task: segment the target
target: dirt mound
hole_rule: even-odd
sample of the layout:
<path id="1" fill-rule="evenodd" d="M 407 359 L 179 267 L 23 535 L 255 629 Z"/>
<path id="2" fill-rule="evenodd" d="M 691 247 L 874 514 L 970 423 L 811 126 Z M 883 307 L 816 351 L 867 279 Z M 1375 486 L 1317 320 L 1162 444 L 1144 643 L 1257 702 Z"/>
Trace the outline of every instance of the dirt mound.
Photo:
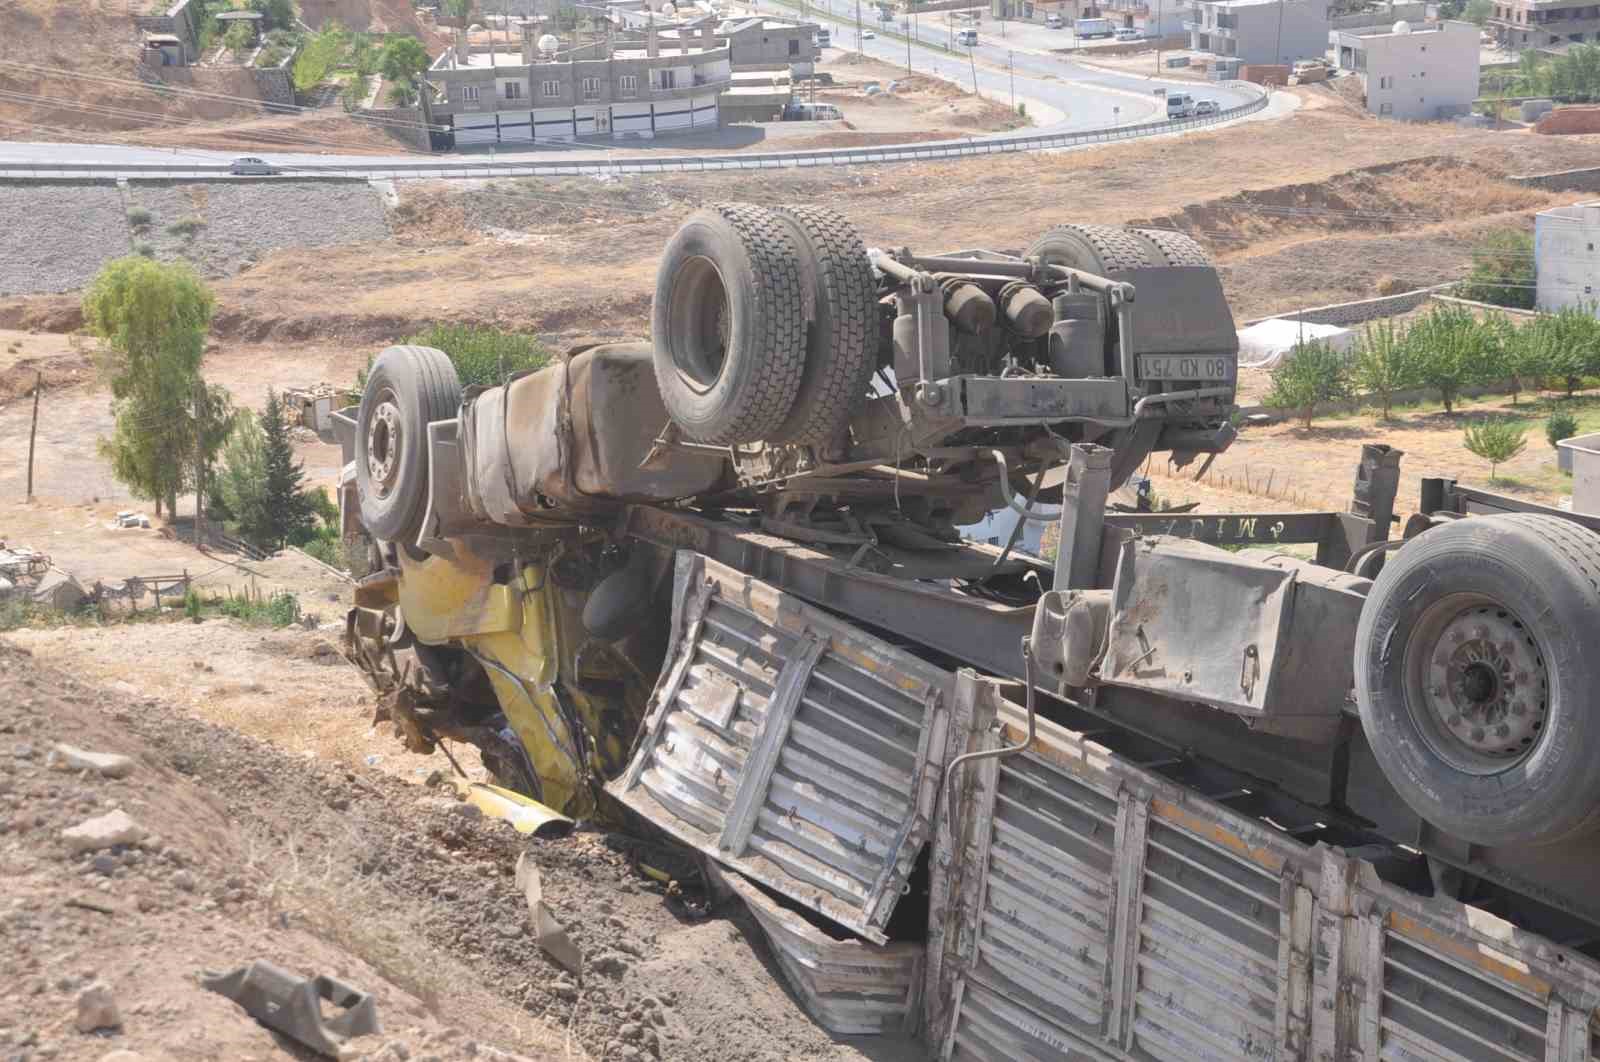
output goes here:
<path id="1" fill-rule="evenodd" d="M 1184 207 L 1182 211 L 1129 222 L 1133 226 L 1172 228 L 1194 233 L 1224 256 L 1267 241 L 1312 234 L 1359 231 L 1393 232 L 1457 219 L 1543 207 L 1550 197 L 1545 193 L 1507 180 L 1501 175 L 1453 157 L 1432 157 L 1353 170 L 1319 181 L 1249 191 Z"/>
<path id="2" fill-rule="evenodd" d="M 3 913 L 15 991 L 0 998 L 0 1047 L 55 1048 L 57 1058 L 98 1059 L 113 1046 L 145 1050 L 148 1058 L 289 1058 L 259 1028 L 193 982 L 202 967 L 231 967 L 262 956 L 301 972 L 333 972 L 375 993 L 384 1025 L 413 1057 L 496 1057 L 466 1041 L 490 1041 L 534 1057 L 718 1060 L 861 1059 L 863 1055 L 818 1030 L 780 987 L 749 925 L 696 913 L 633 868 L 640 861 L 683 876 L 684 857 L 650 840 L 587 828 L 562 841 L 530 841 L 460 805 L 375 771 L 333 766 L 182 715 L 158 700 L 91 687 L 0 640 L 0 826 L 9 841 L 0 858 L 11 901 Z M 512 869 L 523 851 L 538 865 L 546 898 L 585 957 L 581 978 L 554 966 L 534 941 Z M 72 854 L 59 839 L 60 830 L 116 805 L 153 836 L 103 853 Z M 134 772 L 123 780 L 91 778 L 46 769 L 45 755 L 58 740 L 134 758 Z M 90 978 L 109 983 L 125 1018 L 114 1043 L 72 1029 L 75 995 Z M 876 1059 L 920 1057 L 909 1045 L 880 1040 L 870 1047 Z M 370 1058 L 397 1056 L 375 1040 Z M 211 1053 L 165 1055 L 205 1043 Z"/>
<path id="3" fill-rule="evenodd" d="M 87 354 L 69 357 L 23 358 L 10 365 L 0 369 L 0 404 L 31 394 L 37 382 L 45 392 L 60 387 L 77 385 L 93 378 L 94 366 Z"/>

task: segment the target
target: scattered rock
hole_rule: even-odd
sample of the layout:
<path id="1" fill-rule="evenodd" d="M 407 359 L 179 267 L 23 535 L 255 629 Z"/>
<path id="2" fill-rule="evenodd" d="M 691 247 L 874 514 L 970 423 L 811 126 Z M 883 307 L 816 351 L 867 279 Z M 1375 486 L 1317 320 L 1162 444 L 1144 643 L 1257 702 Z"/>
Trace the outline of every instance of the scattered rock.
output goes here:
<path id="1" fill-rule="evenodd" d="M 116 1002 L 108 986 L 98 981 L 90 984 L 80 992 L 77 998 L 77 1010 L 76 1027 L 80 1032 L 87 1033 L 102 1029 L 119 1029 L 122 1023 Z"/>
<path id="2" fill-rule="evenodd" d="M 115 778 L 125 777 L 133 771 L 135 764 L 131 758 L 122 754 L 93 752 L 62 743 L 57 743 L 47 758 L 47 765 L 59 770 L 88 771 L 104 777 Z"/>
<path id="3" fill-rule="evenodd" d="M 119 864 L 114 856 L 104 851 L 95 855 L 91 863 L 93 870 L 98 873 L 109 876 L 114 873 Z"/>
<path id="4" fill-rule="evenodd" d="M 120 809 L 92 818 L 62 831 L 62 839 L 76 852 L 96 851 L 120 845 L 134 845 L 147 836 L 147 831 Z"/>
<path id="5" fill-rule="evenodd" d="M 170 879 L 173 886 L 186 892 L 191 892 L 195 891 L 197 884 L 195 877 L 191 872 L 185 869 L 180 869 L 174 872 Z"/>
<path id="6" fill-rule="evenodd" d="M 144 1062 L 144 1057 L 137 1052 L 126 1049 L 117 1049 L 100 1058 L 100 1062 Z"/>

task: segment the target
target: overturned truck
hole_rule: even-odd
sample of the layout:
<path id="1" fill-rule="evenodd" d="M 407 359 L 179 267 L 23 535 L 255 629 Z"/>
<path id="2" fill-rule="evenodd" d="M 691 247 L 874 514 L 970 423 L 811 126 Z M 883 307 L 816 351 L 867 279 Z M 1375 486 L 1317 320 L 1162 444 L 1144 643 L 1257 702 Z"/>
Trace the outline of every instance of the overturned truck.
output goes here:
<path id="1" fill-rule="evenodd" d="M 462 391 L 447 357 L 429 348 L 389 347 L 375 362 L 359 407 L 334 416 L 347 458 L 342 506 L 374 545 L 348 621 L 348 652 L 383 695 L 383 711 L 415 751 L 464 740 L 530 820 L 637 815 L 703 855 L 710 874 L 752 908 L 795 991 L 821 1023 L 840 1033 L 908 1030 L 943 1058 L 1583 1059 L 1597 1053 L 1589 1022 L 1600 997 L 1599 705 L 1600 523 L 1429 479 L 1415 513 L 1393 537 L 1400 452 L 1364 446 L 1348 512 L 1209 515 L 1108 512 L 1107 496 L 1154 453 L 1177 467 L 1208 461 L 1232 442 L 1238 342 L 1217 276 L 1199 247 L 1179 233 L 1076 224 L 1050 230 L 1019 254 L 868 249 L 847 221 L 823 209 L 721 205 L 691 215 L 668 244 L 657 275 L 651 342 L 593 345 L 494 387 Z M 962 539 L 956 529 L 999 507 L 1057 529 L 1055 559 Z"/>

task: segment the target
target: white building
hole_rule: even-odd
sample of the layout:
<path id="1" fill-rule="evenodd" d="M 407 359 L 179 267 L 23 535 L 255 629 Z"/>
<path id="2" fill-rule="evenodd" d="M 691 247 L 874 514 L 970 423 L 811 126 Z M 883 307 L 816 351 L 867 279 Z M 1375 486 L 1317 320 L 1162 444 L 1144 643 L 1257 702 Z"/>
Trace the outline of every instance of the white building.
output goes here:
<path id="1" fill-rule="evenodd" d="M 1326 0 L 1202 0 L 1194 5 L 1191 19 L 1183 24 L 1189 30 L 1191 50 L 1208 52 L 1221 58 L 1235 58 L 1248 65 L 1263 64 L 1269 65 L 1290 64 L 1298 60 L 1323 58 L 1327 53 L 1330 27 Z"/>
<path id="2" fill-rule="evenodd" d="M 1541 310 L 1552 311 L 1574 306 L 1594 307 L 1600 299 L 1600 203 L 1596 202 L 1554 208 L 1540 212 L 1535 219 L 1536 306 Z"/>
<path id="3" fill-rule="evenodd" d="M 1402 20 L 1389 27 L 1339 32 L 1337 46 L 1338 67 L 1363 75 L 1367 110 L 1374 115 L 1405 120 L 1435 120 L 1468 113 L 1479 92 L 1479 29 L 1469 22 L 1451 21 L 1418 25 Z"/>

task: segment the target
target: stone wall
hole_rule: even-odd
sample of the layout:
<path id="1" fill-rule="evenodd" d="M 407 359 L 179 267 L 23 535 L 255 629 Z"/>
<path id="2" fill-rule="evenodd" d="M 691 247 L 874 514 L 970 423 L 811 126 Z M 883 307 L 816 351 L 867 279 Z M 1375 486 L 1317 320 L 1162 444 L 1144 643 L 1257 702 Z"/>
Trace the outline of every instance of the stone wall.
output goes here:
<path id="1" fill-rule="evenodd" d="M 1420 306 L 1451 285 L 1446 284 L 1393 295 L 1285 312 L 1242 323 L 1248 325 L 1271 319 L 1284 319 L 1316 324 L 1347 326 L 1405 313 Z"/>
<path id="2" fill-rule="evenodd" d="M 1540 117 L 1534 127 L 1536 133 L 1543 134 L 1579 134 L 1600 132 L 1600 106 L 1570 106 L 1557 108 Z"/>
<path id="3" fill-rule="evenodd" d="M 1506 180 L 1532 187 L 1554 191 L 1600 192 L 1600 167 L 1588 167 L 1576 169 L 1538 174 L 1510 176 Z"/>

